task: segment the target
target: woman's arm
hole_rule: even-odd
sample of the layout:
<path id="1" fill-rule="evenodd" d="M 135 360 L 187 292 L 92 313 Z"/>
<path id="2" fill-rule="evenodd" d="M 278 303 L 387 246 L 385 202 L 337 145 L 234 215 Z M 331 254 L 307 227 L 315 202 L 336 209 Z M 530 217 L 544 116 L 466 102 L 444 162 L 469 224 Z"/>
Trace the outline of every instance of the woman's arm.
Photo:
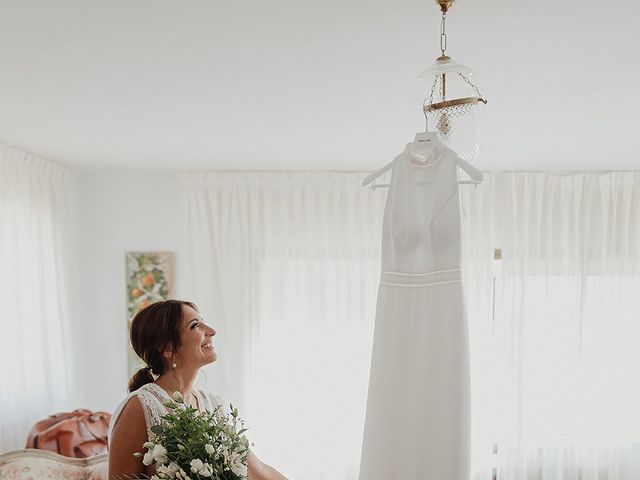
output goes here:
<path id="1" fill-rule="evenodd" d="M 134 395 L 127 403 L 115 424 L 112 433 L 109 450 L 109 457 L 108 480 L 113 480 L 114 478 L 123 479 L 127 477 L 140 477 L 146 470 L 140 458 L 133 456 L 134 452 L 143 452 L 142 446 L 147 440 L 147 432 L 143 408 L 138 398 Z"/>
<path id="2" fill-rule="evenodd" d="M 284 476 L 273 467 L 262 462 L 254 453 L 250 451 L 247 459 L 248 469 L 248 480 L 286 480 L 288 479 Z"/>

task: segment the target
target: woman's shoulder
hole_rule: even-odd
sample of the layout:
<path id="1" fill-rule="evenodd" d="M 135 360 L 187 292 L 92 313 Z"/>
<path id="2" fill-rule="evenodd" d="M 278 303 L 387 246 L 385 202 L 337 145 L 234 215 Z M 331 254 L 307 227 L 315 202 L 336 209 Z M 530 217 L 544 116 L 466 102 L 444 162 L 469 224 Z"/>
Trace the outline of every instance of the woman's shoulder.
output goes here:
<path id="1" fill-rule="evenodd" d="M 137 390 L 127 394 L 118 404 L 114 410 L 111 417 L 112 421 L 116 418 L 120 416 L 125 410 L 137 410 L 142 411 L 143 404 L 141 399 L 139 398 L 140 392 Z M 134 402 L 131 400 L 135 398 Z"/>
<path id="2" fill-rule="evenodd" d="M 159 421 L 160 415 L 164 414 L 162 403 L 163 399 L 159 394 L 154 384 L 145 384 L 134 391 L 129 393 L 118 405 L 112 414 L 108 431 L 110 436 L 116 424 L 122 416 L 130 416 L 145 424 L 148 429 Z"/>
<path id="3" fill-rule="evenodd" d="M 116 426 L 116 424 L 122 424 L 121 419 L 124 419 L 124 424 L 132 428 L 139 427 L 137 426 L 145 427 L 146 419 L 144 413 L 144 404 L 136 394 L 136 392 L 132 392 L 123 399 L 118 405 L 111 416 L 108 428 L 108 443 L 110 443 Z"/>

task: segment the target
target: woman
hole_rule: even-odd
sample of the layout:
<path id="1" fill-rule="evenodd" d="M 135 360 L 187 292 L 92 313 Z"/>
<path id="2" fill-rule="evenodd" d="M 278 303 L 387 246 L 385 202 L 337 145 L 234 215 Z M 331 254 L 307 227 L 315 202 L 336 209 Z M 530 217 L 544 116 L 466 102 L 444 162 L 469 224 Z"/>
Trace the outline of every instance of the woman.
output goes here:
<path id="1" fill-rule="evenodd" d="M 200 411 L 211 410 L 222 403 L 221 398 L 193 388 L 196 376 L 202 366 L 214 362 L 218 356 L 211 342 L 217 331 L 205 324 L 193 303 L 176 300 L 168 300 L 149 305 L 141 310 L 132 320 L 130 334 L 132 347 L 138 356 L 146 363 L 147 367 L 139 370 L 129 381 L 129 394 L 117 408 L 112 416 L 109 428 L 109 478 L 139 477 L 144 474 L 150 476 L 156 472 L 153 465 L 145 467 L 140 459 L 132 454 L 142 450 L 142 445 L 151 438 L 150 427 L 161 422 L 161 415 L 168 413 L 162 402 L 169 399 L 174 391 L 179 391 L 192 406 Z M 260 461 L 251 451 L 248 457 L 248 480 L 287 480 L 276 469 Z"/>

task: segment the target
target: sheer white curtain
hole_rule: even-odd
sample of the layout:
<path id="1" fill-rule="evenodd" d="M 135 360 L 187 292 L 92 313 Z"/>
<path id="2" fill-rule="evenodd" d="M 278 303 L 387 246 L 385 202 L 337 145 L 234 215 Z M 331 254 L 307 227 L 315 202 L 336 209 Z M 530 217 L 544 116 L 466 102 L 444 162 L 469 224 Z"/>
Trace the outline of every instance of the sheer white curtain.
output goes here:
<path id="1" fill-rule="evenodd" d="M 485 183 L 477 188 L 463 186 L 463 261 L 470 328 L 472 370 L 473 480 L 490 480 L 495 472 L 499 480 L 623 480 L 640 479 L 640 389 L 637 379 L 640 332 L 640 173 L 583 174 L 564 176 L 541 173 L 487 173 Z M 385 193 L 365 191 L 359 186 L 364 173 L 223 173 L 193 174 L 186 177 L 191 271 L 195 298 L 218 331 L 219 363 L 208 370 L 209 386 L 239 405 L 253 428 L 249 431 L 257 452 L 295 478 L 344 480 L 357 478 L 379 268 L 380 234 Z"/>
<path id="2" fill-rule="evenodd" d="M 638 380 L 640 353 L 640 172 L 563 175 L 539 173 L 490 173 L 478 189 L 464 189 L 465 288 L 469 310 L 472 370 L 475 479 L 491 479 L 494 467 L 499 480 L 627 480 L 640 478 L 640 384 Z"/>
<path id="3" fill-rule="evenodd" d="M 190 260 L 194 298 L 219 334 L 215 339 L 221 359 L 208 370 L 208 389 L 217 390 L 239 407 L 251 428 L 248 433 L 259 455 L 291 477 L 312 480 L 349 480 L 357 478 L 363 426 L 375 303 L 380 264 L 380 240 L 384 195 L 364 191 L 359 185 L 365 173 L 222 173 L 194 174 L 187 177 Z"/>
<path id="4" fill-rule="evenodd" d="M 72 391 L 69 333 L 65 295 L 62 235 L 66 206 L 68 170 L 53 163 L 5 146 L 0 145 L 0 314 L 2 336 L 0 379 L 0 452 L 13 449 L 24 448 L 28 432 L 33 423 L 68 405 L 69 396 Z"/>

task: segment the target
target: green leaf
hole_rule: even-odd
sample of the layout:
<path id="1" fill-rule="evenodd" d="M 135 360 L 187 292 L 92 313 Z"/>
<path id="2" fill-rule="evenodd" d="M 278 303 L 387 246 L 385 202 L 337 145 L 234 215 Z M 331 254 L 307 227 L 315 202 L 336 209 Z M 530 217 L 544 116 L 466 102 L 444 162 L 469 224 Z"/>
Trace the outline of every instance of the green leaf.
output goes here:
<path id="1" fill-rule="evenodd" d="M 156 434 L 157 435 L 161 435 L 164 429 L 165 428 L 161 425 L 153 425 L 150 429 L 152 433 Z"/>

